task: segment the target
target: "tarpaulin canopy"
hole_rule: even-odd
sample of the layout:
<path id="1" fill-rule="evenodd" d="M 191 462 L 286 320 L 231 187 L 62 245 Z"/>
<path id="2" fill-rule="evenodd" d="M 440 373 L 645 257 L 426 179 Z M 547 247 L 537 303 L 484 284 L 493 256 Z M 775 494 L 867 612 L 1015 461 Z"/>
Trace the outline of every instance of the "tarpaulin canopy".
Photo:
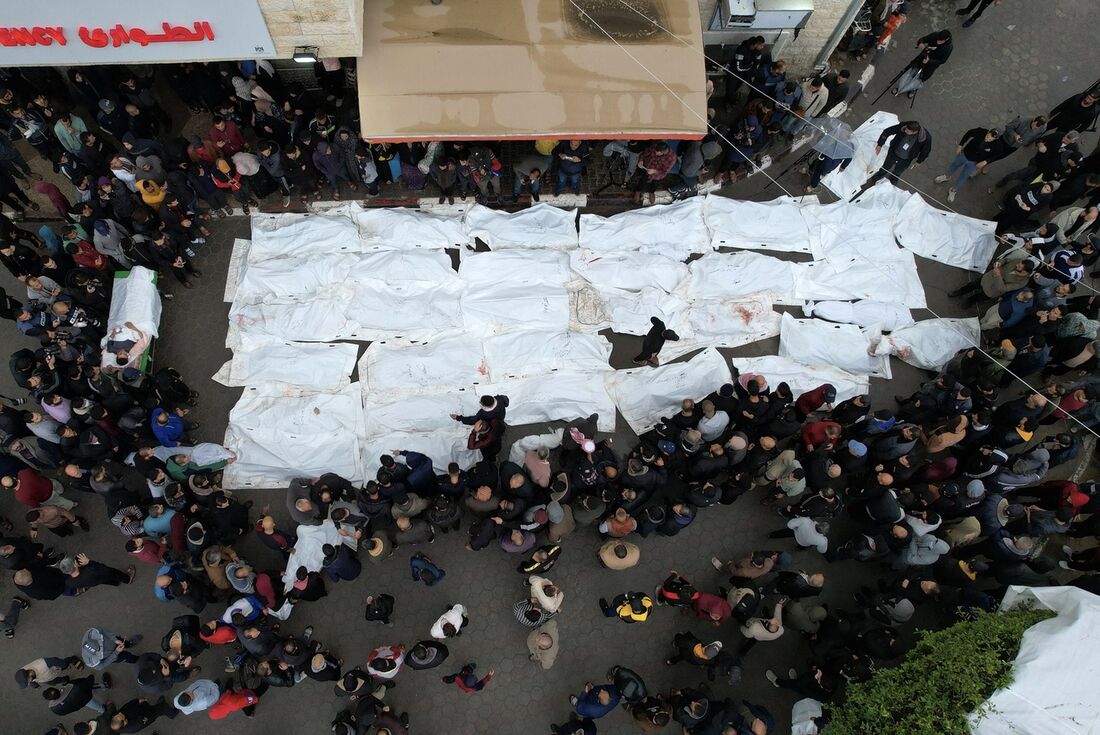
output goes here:
<path id="1" fill-rule="evenodd" d="M 358 61 L 357 79 L 362 136 L 371 141 L 531 138 L 700 138 L 706 131 L 706 86 L 699 7 L 696 0 L 649 0 L 633 3 L 637 10 L 601 0 L 509 0 L 465 0 L 435 4 L 402 0 L 371 0 L 364 9 L 364 53 Z M 646 18 L 669 30 L 670 36 Z"/>
<path id="2" fill-rule="evenodd" d="M 975 735 L 1088 735 L 1100 732 L 1100 702 L 1095 692 L 1100 670 L 1100 651 L 1095 637 L 1100 615 L 1100 597 L 1076 587 L 1027 587 L 1011 586 L 1007 591 L 1001 605 L 1003 611 L 1026 605 L 1057 611 L 1057 616 L 1038 623 L 1024 633 L 1013 667 L 1011 683 L 995 692 L 970 719 L 971 732 Z"/>

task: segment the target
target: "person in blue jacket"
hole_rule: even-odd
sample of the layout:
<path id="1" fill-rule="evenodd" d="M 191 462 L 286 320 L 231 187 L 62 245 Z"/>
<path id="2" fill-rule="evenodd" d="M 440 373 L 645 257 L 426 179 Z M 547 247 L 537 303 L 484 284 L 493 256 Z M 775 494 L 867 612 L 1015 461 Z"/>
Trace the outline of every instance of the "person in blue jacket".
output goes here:
<path id="1" fill-rule="evenodd" d="M 410 558 L 410 568 L 413 581 L 423 581 L 427 587 L 435 586 L 444 579 L 446 572 L 423 554 L 418 552 Z"/>
<path id="2" fill-rule="evenodd" d="M 187 421 L 184 417 L 187 413 L 186 409 L 180 409 L 170 412 L 161 407 L 156 407 L 151 414 L 151 430 L 157 440 L 165 447 L 178 447 L 182 441 L 190 445 L 191 441 L 188 432 L 198 427 L 198 422 Z"/>
<path id="3" fill-rule="evenodd" d="M 594 685 L 590 682 L 585 685 L 584 691 L 578 696 L 571 696 L 570 701 L 574 706 L 576 714 L 586 719 L 598 719 L 613 711 L 621 701 L 621 694 L 615 686 L 610 684 Z"/>

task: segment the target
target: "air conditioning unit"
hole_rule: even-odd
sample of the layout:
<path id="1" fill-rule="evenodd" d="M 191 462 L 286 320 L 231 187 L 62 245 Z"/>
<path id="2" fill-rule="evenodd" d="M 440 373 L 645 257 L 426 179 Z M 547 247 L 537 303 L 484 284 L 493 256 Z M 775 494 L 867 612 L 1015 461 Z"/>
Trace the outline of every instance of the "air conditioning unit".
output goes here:
<path id="1" fill-rule="evenodd" d="M 729 28 L 751 26 L 755 19 L 757 10 L 755 0 L 723 0 L 719 7 L 719 11 L 722 15 L 721 21 L 723 26 Z"/>
<path id="2" fill-rule="evenodd" d="M 800 29 L 805 26 L 814 9 L 813 0 L 723 0 L 718 6 L 710 30 L 714 31 L 746 29 L 761 30 L 785 30 Z"/>

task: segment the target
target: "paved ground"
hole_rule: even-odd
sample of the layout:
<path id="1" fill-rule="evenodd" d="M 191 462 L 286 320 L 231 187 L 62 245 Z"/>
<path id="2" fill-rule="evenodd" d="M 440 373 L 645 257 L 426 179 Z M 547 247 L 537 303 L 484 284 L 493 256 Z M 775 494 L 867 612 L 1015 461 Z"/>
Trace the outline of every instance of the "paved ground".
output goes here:
<path id="1" fill-rule="evenodd" d="M 285 628 L 296 633 L 312 622 L 318 636 L 354 666 L 377 644 L 419 641 L 446 603 L 461 601 L 471 610 L 471 627 L 452 647 L 452 657 L 439 671 L 402 673 L 391 697 L 396 708 L 410 711 L 415 733 L 543 732 L 547 723 L 563 721 L 569 709 L 566 697 L 588 680 L 600 681 L 611 664 L 626 664 L 643 674 L 653 689 L 698 683 L 700 677 L 686 667 L 666 668 L 662 662 L 672 633 L 686 629 L 736 645 L 738 634 L 730 628 L 715 630 L 668 610 L 658 610 L 646 625 L 626 626 L 599 616 L 596 599 L 632 589 L 652 589 L 672 567 L 706 587 L 722 582 L 706 561 L 712 554 L 725 557 L 769 545 L 763 534 L 782 524 L 750 495 L 734 505 L 704 511 L 695 525 L 676 538 L 646 538 L 640 566 L 617 574 L 595 564 L 596 534 L 588 528 L 569 538 L 562 560 L 550 576 L 566 591 L 565 611 L 558 617 L 563 652 L 551 672 L 542 672 L 527 660 L 524 629 L 511 618 L 510 605 L 524 595 L 515 559 L 490 550 L 471 555 L 456 536 L 440 537 L 429 552 L 449 573 L 442 585 L 427 590 L 407 578 L 407 549 L 380 566 L 369 566 L 359 582 L 331 587 L 328 599 L 301 608 Z M 943 196 L 930 180 L 952 159 L 955 139 L 969 127 L 1003 122 L 1017 112 L 1039 113 L 1089 84 L 1098 72 L 1084 63 L 1095 55 L 1087 4 L 1058 0 L 1040 4 L 1013 2 L 991 9 L 973 29 L 958 28 L 951 3 L 920 3 L 899 39 L 904 48 L 887 54 L 869 91 L 873 96 L 909 60 L 914 39 L 948 22 L 957 35 L 955 55 L 918 97 L 910 115 L 907 101 L 884 97 L 879 107 L 925 122 L 935 137 L 931 160 L 908 177 L 919 189 Z M 178 368 L 203 395 L 195 416 L 204 424 L 199 437 L 219 442 L 239 390 L 222 387 L 208 379 L 231 354 L 222 346 L 228 306 L 220 301 L 232 238 L 249 236 L 246 219 L 215 222 L 216 233 L 199 256 L 204 275 L 192 292 L 167 284 L 179 298 L 166 306 L 157 362 Z M 142 566 L 133 589 L 96 589 L 84 596 L 33 605 L 14 640 L 0 642 L 0 676 L 38 655 L 67 655 L 75 651 L 85 627 L 105 624 L 126 635 L 145 634 L 144 650 L 154 650 L 177 608 L 157 604 L 150 591 L 154 569 Z M 232 734 L 259 731 L 321 733 L 339 706 L 327 687 L 308 681 L 293 689 L 270 692 L 253 721 L 238 716 L 217 725 L 217 732 Z M 721 684 L 715 690 L 769 705 L 779 720 L 778 732 L 786 732 L 791 695 L 770 687 L 761 674 L 769 665 L 781 670 L 804 661 L 805 647 L 793 632 L 777 642 L 757 647 L 749 656 L 743 686 L 736 692 Z M 91 536 L 66 540 L 57 546 L 121 566 L 128 562 L 119 537 L 110 527 L 96 499 L 87 498 L 80 507 L 93 523 Z M 9 678 L 0 679 L 0 709 L 19 719 L 9 732 L 42 733 L 54 720 L 36 693 L 18 690 Z M 962 271 L 919 260 L 931 311 L 946 316 L 964 315 L 944 294 L 966 279 Z M 830 581 L 824 598 L 834 605 L 849 605 L 849 592 L 867 570 L 823 563 L 818 556 L 801 553 L 795 559 L 809 570 L 827 569 Z M 438 676 L 468 660 L 477 660 L 480 671 L 495 668 L 499 675 L 485 692 L 471 697 L 438 682 Z M 361 619 L 365 595 L 385 591 L 399 599 L 393 628 L 372 627 Z M 896 360 L 893 382 L 872 381 L 875 404 L 888 403 L 895 393 L 909 393 L 925 376 Z M 992 216 L 995 204 L 983 186 L 973 185 L 962 193 L 955 207 L 966 214 Z M 769 199 L 779 192 L 758 175 L 722 192 L 742 198 Z M 196 716 L 158 724 L 161 733 L 208 732 L 209 721 Z M 239 548 L 257 567 L 275 569 L 276 557 L 249 539 Z M 627 367 L 638 340 L 614 336 L 613 366 Z M 599 722 L 601 734 L 634 731 L 627 715 L 615 713 Z M 123 702 L 136 692 L 128 672 L 117 668 L 115 702 Z M 222 676 L 222 652 L 214 649 L 201 657 L 204 676 Z M 275 490 L 241 493 L 261 505 L 270 500 L 281 519 L 283 495 Z M 777 339 L 734 350 L 729 354 L 774 354 Z M 856 124 L 868 114 L 870 97 L 857 100 L 848 118 Z M 8 326 L 0 337 L 6 353 L 23 344 Z M 633 440 L 621 419 L 616 445 L 625 450 Z M 794 192 L 803 184 L 794 172 L 781 182 Z M 1021 156 L 1001 164 L 995 173 L 1020 165 Z M 10 377 L 0 375 L 0 393 L 10 393 Z M 0 498 L 0 510 L 11 515 L 11 501 Z M 10 581 L 0 581 L 0 595 L 11 593 Z M 513 428 L 516 436 L 546 427 Z"/>

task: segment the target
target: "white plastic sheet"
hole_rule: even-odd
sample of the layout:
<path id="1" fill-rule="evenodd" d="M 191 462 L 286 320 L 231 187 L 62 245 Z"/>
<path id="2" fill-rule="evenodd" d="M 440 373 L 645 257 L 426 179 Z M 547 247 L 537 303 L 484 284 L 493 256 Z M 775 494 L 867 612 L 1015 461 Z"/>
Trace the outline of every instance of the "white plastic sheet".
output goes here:
<path id="1" fill-rule="evenodd" d="M 960 350 L 979 345 L 980 327 L 978 318 L 957 319 L 949 318 L 935 318 L 921 321 L 895 330 L 879 342 L 876 350 L 882 354 L 894 354 L 904 361 L 919 368 L 938 371 Z"/>
<path id="2" fill-rule="evenodd" d="M 1012 682 L 994 693 L 976 713 L 969 716 L 972 735 L 1088 735 L 1097 733 L 1100 720 L 1100 702 L 1095 695 L 1095 683 L 1100 677 L 1100 647 L 1095 633 L 1100 616 L 1100 597 L 1076 587 L 1027 587 L 1011 586 L 1000 604 L 1003 611 L 1025 604 L 1058 612 L 1057 616 L 1034 625 L 1024 633 L 1013 667 Z"/>
<path id="3" fill-rule="evenodd" d="M 491 386 L 492 392 L 509 395 L 510 403 L 507 415 L 507 422 L 517 425 L 541 423 L 552 421 L 582 419 L 594 414 L 599 414 L 598 429 L 605 432 L 614 432 L 616 419 L 615 404 L 611 399 L 604 384 L 604 376 L 616 374 L 610 370 L 596 372 L 568 372 L 564 371 L 496 383 Z"/>
<path id="4" fill-rule="evenodd" d="M 348 312 L 348 330 L 340 337 L 361 340 L 375 340 L 395 336 L 411 339 L 427 339 L 439 333 L 461 329 L 465 323 L 461 306 L 464 287 L 461 282 L 449 278 L 444 281 L 389 281 L 355 287 L 353 299 L 340 305 Z"/>
<path id="5" fill-rule="evenodd" d="M 848 200 L 856 193 L 870 177 L 880 169 L 888 153 L 885 145 L 878 155 L 874 150 L 877 140 L 882 131 L 891 126 L 898 124 L 899 118 L 892 113 L 880 111 L 875 113 L 861 124 L 853 133 L 852 142 L 855 147 L 855 154 L 851 162 L 844 171 L 834 170 L 822 179 L 822 183 L 841 199 Z"/>
<path id="6" fill-rule="evenodd" d="M 522 467 L 527 451 L 536 450 L 542 447 L 553 449 L 561 445 L 564 433 L 563 429 L 559 428 L 550 433 L 524 436 L 514 441 L 509 450 L 509 460 Z"/>
<path id="7" fill-rule="evenodd" d="M 721 253 L 708 254 L 689 264 L 690 278 L 687 293 L 691 300 L 732 300 L 743 299 L 764 291 L 775 304 L 798 304 L 801 300 L 795 294 L 795 267 L 799 265 L 755 252 L 740 252 L 731 254 Z"/>
<path id="8" fill-rule="evenodd" d="M 834 256 L 853 257 L 857 255 L 872 258 L 879 257 L 880 253 L 898 249 L 894 233 L 896 219 L 906 201 L 914 195 L 909 192 L 896 188 L 889 182 L 881 181 L 853 202 L 838 201 L 828 205 L 802 207 L 802 213 L 808 224 L 813 239 L 812 252 L 814 258 L 819 260 Z"/>
<path id="9" fill-rule="evenodd" d="M 490 378 L 488 364 L 483 352 L 481 340 L 463 333 L 440 336 L 424 342 L 389 340 L 373 342 L 368 348 L 360 362 L 360 380 L 366 382 L 369 391 L 411 391 L 448 386 L 461 387 L 489 383 Z"/>
<path id="10" fill-rule="evenodd" d="M 462 425 L 450 418 L 450 414 L 471 415 L 477 411 L 479 396 L 485 393 L 497 393 L 491 385 L 480 389 L 476 387 L 458 388 L 441 392 L 426 392 L 406 394 L 364 392 L 365 431 L 368 437 L 382 436 L 397 433 L 427 433 L 435 431 L 453 429 Z"/>
<path id="11" fill-rule="evenodd" d="M 239 345 L 234 348 L 233 358 L 223 366 L 213 378 L 226 386 L 241 386 L 271 383 L 321 391 L 339 390 L 350 383 L 350 375 L 355 366 L 358 349 L 356 345 L 347 343 L 327 344 L 287 342 L 268 338 L 244 335 Z"/>
<path id="12" fill-rule="evenodd" d="M 711 249 L 709 233 L 703 217 L 703 198 L 695 197 L 678 202 L 630 210 L 608 217 L 584 213 L 580 217 L 580 247 L 597 252 L 637 252 L 663 255 L 682 260 L 694 253 L 702 253 Z"/>
<path id="13" fill-rule="evenodd" d="M 809 227 L 802 215 L 803 205 L 796 199 L 785 196 L 766 202 L 756 202 L 737 200 L 719 196 L 709 196 L 705 198 L 704 211 L 706 223 L 711 232 L 711 244 L 713 248 L 728 247 L 806 253 L 811 252 L 811 235 Z M 816 203 L 816 199 L 811 199 L 808 203 Z"/>
<path id="14" fill-rule="evenodd" d="M 288 559 L 282 578 L 285 590 L 289 590 L 295 580 L 297 569 L 304 566 L 308 571 L 318 572 L 323 568 L 324 562 L 323 546 L 327 544 L 336 546 L 348 540 L 339 534 L 334 523 L 330 520 L 326 520 L 317 526 L 299 525 L 295 531 L 297 539 L 295 546 Z"/>
<path id="15" fill-rule="evenodd" d="M 487 335 L 516 330 L 540 330 L 556 332 L 568 329 L 570 322 L 570 305 L 569 294 L 564 287 L 543 285 L 524 285 L 505 282 L 490 288 L 469 288 L 461 300 L 461 314 L 464 325 L 472 333 Z"/>
<path id="16" fill-rule="evenodd" d="M 286 395 L 282 389 L 270 386 L 255 386 L 246 388 L 236 406 L 231 410 L 224 445 L 236 453 L 239 459 L 226 467 L 224 481 L 226 488 L 261 487 L 280 487 L 296 476 L 318 476 L 326 472 L 335 472 L 355 482 L 363 481 L 358 437 L 364 432 L 363 411 L 359 384 L 352 384 L 336 393 L 317 393 L 303 392 L 299 395 Z"/>
<path id="17" fill-rule="evenodd" d="M 876 258 L 857 256 L 849 258 L 831 256 L 828 260 L 796 264 L 794 268 L 796 301 L 867 299 L 900 302 L 911 308 L 925 308 L 927 304 L 913 254 L 895 247 L 890 251 L 884 251 Z"/>
<path id="18" fill-rule="evenodd" d="M 877 333 L 870 335 L 862 328 L 853 324 L 843 324 L 814 319 L 796 319 L 786 312 L 782 317 L 779 352 L 780 356 L 798 360 L 802 362 L 828 364 L 850 373 L 885 378 L 891 378 L 889 357 L 873 354 L 872 337 L 879 337 Z"/>
<path id="19" fill-rule="evenodd" d="M 328 291 L 347 281 L 359 264 L 359 257 L 348 254 L 309 257 L 273 258 L 247 264 L 240 275 L 234 303 L 254 303 L 296 300 L 309 300 Z M 253 241 L 253 251 L 256 245 Z"/>
<path id="20" fill-rule="evenodd" d="M 887 332 L 915 323 L 910 311 L 904 304 L 872 300 L 859 300 L 854 302 L 844 301 L 830 301 L 808 302 L 803 305 L 803 313 L 808 317 L 814 317 L 833 322 L 853 324 L 863 327 L 877 326 Z"/>
<path id="21" fill-rule="evenodd" d="M 485 356 L 494 381 L 505 379 L 520 378 L 557 371 L 607 371 L 612 346 L 604 336 L 565 331 L 555 333 L 536 331 L 510 333 L 486 338 L 483 343 Z"/>
<path id="22" fill-rule="evenodd" d="M 444 215 L 400 207 L 374 207 L 364 208 L 355 203 L 350 211 L 350 215 L 357 228 L 363 251 L 393 250 L 438 249 L 457 247 L 466 244 L 471 240 L 465 231 L 461 217 Z"/>
<path id="23" fill-rule="evenodd" d="M 125 277 L 114 279 L 107 324 L 108 330 L 117 327 L 124 327 L 127 322 L 131 322 L 141 331 L 154 337 L 159 336 L 159 327 L 162 309 L 161 301 L 154 279 L 154 272 L 142 266 L 135 266 Z"/>
<path id="24" fill-rule="evenodd" d="M 321 214 L 285 214 L 259 214 L 252 217 L 252 244 L 248 254 L 248 262 L 253 263 L 274 258 L 308 258 L 314 256 L 361 252 L 362 248 L 357 227 L 351 219 L 343 215 Z"/>
<path id="25" fill-rule="evenodd" d="M 598 288 L 609 287 L 630 290 L 640 290 L 647 287 L 655 287 L 671 293 L 688 276 L 688 267 L 678 260 L 663 255 L 638 252 L 600 252 L 584 249 L 570 252 L 570 265 L 574 271 Z"/>
<path id="26" fill-rule="evenodd" d="M 985 272 L 996 248 L 997 242 L 994 235 L 997 223 L 944 211 L 930 205 L 919 195 L 912 195 L 902 208 L 895 221 L 895 235 L 902 246 L 921 256 L 949 265 L 980 273 Z"/>
<path id="27" fill-rule="evenodd" d="M 599 294 L 605 303 L 610 319 L 610 327 L 615 333 L 637 335 L 645 335 L 652 327 L 651 318 L 655 316 L 663 321 L 667 327 L 682 337 L 689 337 L 692 333 L 689 317 L 689 306 L 680 292 L 670 294 L 659 288 L 647 287 L 637 291 L 609 288 L 599 288 Z"/>
<path id="28" fill-rule="evenodd" d="M 366 438 L 363 443 L 364 469 L 366 476 L 373 477 L 381 466 L 380 457 L 395 449 L 408 450 L 419 452 L 429 457 L 439 472 L 444 471 L 450 462 L 456 462 L 464 469 L 469 468 L 481 458 L 480 451 L 466 449 L 469 427 L 452 422 L 453 426 L 443 429 L 417 433 L 396 433 Z"/>
<path id="29" fill-rule="evenodd" d="M 337 288 L 324 295 L 309 301 L 256 304 L 234 303 L 229 312 L 230 328 L 226 346 L 233 348 L 236 344 L 235 335 L 248 333 L 293 341 L 323 342 L 346 338 L 355 330 L 355 324 L 350 324 L 345 314 L 345 309 L 351 298 L 351 289 Z"/>
<path id="30" fill-rule="evenodd" d="M 710 348 L 686 362 L 668 364 L 655 368 L 641 368 L 626 370 L 617 370 L 607 374 L 605 382 L 608 393 L 631 428 L 638 434 L 651 430 L 660 419 L 678 411 L 681 401 L 686 398 L 699 400 L 731 380 L 729 365 L 716 349 Z"/>
<path id="31" fill-rule="evenodd" d="M 836 403 L 861 395 L 867 394 L 869 390 L 869 380 L 867 376 L 854 375 L 827 364 L 810 364 L 779 356 L 762 356 L 758 357 L 734 357 L 732 363 L 742 373 L 750 372 L 765 375 L 770 386 L 774 386 L 781 382 L 786 382 L 796 398 L 803 393 L 810 391 L 826 383 L 832 384 L 837 392 Z"/>
<path id="32" fill-rule="evenodd" d="M 506 285 L 522 286 L 535 284 L 564 286 L 573 278 L 568 256 L 564 253 L 552 251 L 503 251 L 483 253 L 464 253 L 459 270 L 459 276 L 471 290 L 482 288 L 500 288 Z"/>
<path id="33" fill-rule="evenodd" d="M 678 342 L 666 342 L 659 358 L 666 362 L 699 349 L 710 347 L 734 348 L 780 335 L 781 315 L 773 310 L 771 302 L 763 293 L 743 300 L 703 301 L 693 302 L 688 311 L 689 329 Z"/>
<path id="34" fill-rule="evenodd" d="M 578 237 L 576 225 L 576 212 L 558 208 L 546 203 L 540 203 L 526 209 L 511 213 L 476 205 L 467 212 L 465 218 L 466 232 L 470 238 L 476 237 L 484 242 L 493 250 L 513 248 L 524 249 L 569 249 L 577 247 Z"/>

